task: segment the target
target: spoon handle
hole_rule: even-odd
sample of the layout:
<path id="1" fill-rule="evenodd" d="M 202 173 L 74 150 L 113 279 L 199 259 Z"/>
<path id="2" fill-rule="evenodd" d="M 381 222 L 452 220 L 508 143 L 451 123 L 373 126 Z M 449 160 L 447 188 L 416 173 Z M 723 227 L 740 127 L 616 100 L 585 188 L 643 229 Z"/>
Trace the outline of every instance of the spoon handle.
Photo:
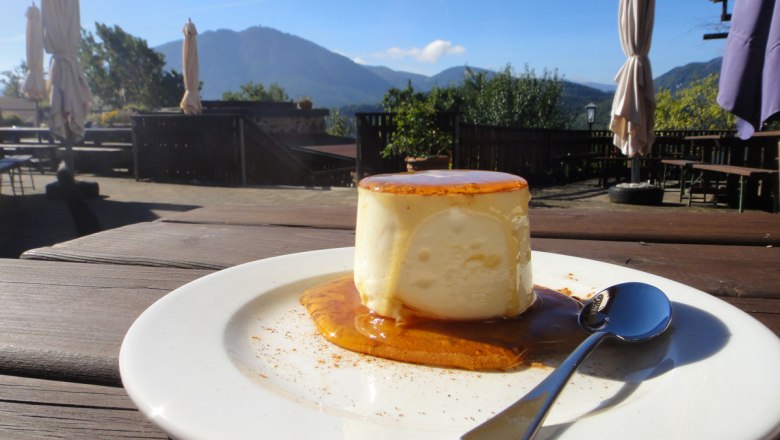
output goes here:
<path id="1" fill-rule="evenodd" d="M 487 421 L 462 436 L 462 440 L 515 439 L 531 439 L 541 425 L 555 400 L 573 373 L 587 356 L 607 337 L 612 335 L 608 332 L 597 332 L 592 334 L 579 345 L 552 373 L 521 399 Z"/>

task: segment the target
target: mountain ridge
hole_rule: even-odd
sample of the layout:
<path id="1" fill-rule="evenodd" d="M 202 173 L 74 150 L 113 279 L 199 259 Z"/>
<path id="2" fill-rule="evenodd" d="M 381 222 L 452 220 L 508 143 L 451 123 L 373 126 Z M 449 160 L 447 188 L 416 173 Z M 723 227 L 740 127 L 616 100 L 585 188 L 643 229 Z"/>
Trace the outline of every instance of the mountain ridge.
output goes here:
<path id="1" fill-rule="evenodd" d="M 308 95 L 318 107 L 332 107 L 377 105 L 390 87 L 405 88 L 410 81 L 415 90 L 426 92 L 435 86 L 443 87 L 462 83 L 467 68 L 477 71 L 490 72 L 489 70 L 471 66 L 453 66 L 432 76 L 394 70 L 384 66 L 372 66 L 359 64 L 350 59 L 303 38 L 268 27 L 254 26 L 241 31 L 222 29 L 204 32 L 197 37 L 200 63 L 200 77 L 203 83 L 201 95 L 204 99 L 219 99 L 225 91 L 238 91 L 240 86 L 249 82 L 260 83 L 266 86 L 276 83 L 282 87 L 292 99 Z M 606 84 L 572 82 L 564 79 L 564 106 L 575 110 L 591 102 L 598 102 L 611 99 L 615 86 Z M 717 59 L 702 63 L 693 63 L 670 70 L 656 79 L 656 86 L 677 89 L 689 83 L 692 77 L 719 68 L 720 64 Z M 152 48 L 165 56 L 166 69 L 181 71 L 181 40 L 175 40 Z"/>

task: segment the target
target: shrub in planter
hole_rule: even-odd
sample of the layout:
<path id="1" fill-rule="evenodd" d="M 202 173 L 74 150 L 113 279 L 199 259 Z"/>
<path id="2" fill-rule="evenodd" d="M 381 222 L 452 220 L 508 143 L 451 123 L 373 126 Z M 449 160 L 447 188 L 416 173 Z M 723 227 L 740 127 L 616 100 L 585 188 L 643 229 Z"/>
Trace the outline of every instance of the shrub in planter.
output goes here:
<path id="1" fill-rule="evenodd" d="M 449 151 L 453 142 L 451 134 L 440 129 L 436 123 L 436 116 L 437 112 L 432 102 L 428 99 L 423 100 L 417 99 L 408 99 L 399 102 L 395 109 L 396 113 L 393 120 L 394 130 L 389 137 L 388 143 L 381 153 L 382 157 L 387 158 L 395 156 L 403 156 L 407 158 L 416 158 L 415 162 L 422 162 L 418 159 L 437 157 L 439 162 L 444 162 L 447 166 L 438 166 L 445 169 L 449 164 Z"/>

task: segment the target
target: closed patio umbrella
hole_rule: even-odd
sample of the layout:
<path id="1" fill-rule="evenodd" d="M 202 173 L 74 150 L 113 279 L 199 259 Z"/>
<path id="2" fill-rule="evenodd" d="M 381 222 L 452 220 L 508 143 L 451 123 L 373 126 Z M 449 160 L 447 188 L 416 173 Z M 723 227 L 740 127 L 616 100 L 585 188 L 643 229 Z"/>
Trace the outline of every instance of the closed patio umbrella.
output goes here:
<path id="1" fill-rule="evenodd" d="M 23 87 L 23 91 L 27 97 L 37 102 L 45 99 L 45 85 L 43 67 L 44 52 L 43 43 L 43 33 L 41 19 L 41 12 L 34 4 L 26 10 L 27 23 L 26 34 L 26 60 L 28 72 Z"/>
<path id="2" fill-rule="evenodd" d="M 73 170 L 72 144 L 83 137 L 85 131 L 84 124 L 92 103 L 92 98 L 86 77 L 78 61 L 81 30 L 79 0 L 42 0 L 42 20 L 44 35 L 44 46 L 47 52 L 52 54 L 49 79 L 51 112 L 50 132 L 56 137 L 64 141 L 66 148 L 66 164 Z"/>
<path id="3" fill-rule="evenodd" d="M 183 28 L 184 38 L 182 52 L 182 61 L 185 92 L 179 106 L 185 114 L 201 114 L 202 108 L 198 90 L 199 86 L 199 69 L 197 43 L 196 39 L 197 35 L 197 29 L 190 19 Z"/>
<path id="4" fill-rule="evenodd" d="M 627 59 L 616 76 L 617 87 L 612 105 L 610 129 L 614 134 L 612 143 L 620 148 L 623 154 L 634 159 L 632 163 L 632 182 L 639 182 L 639 157 L 649 153 L 655 138 L 654 131 L 655 98 L 651 64 L 648 56 L 651 44 L 654 22 L 655 0 L 619 0 L 619 29 L 621 45 Z"/>
<path id="5" fill-rule="evenodd" d="M 765 122 L 780 111 L 780 0 L 740 0 L 735 3 L 732 15 L 732 22 L 728 36 L 722 64 L 717 102 L 724 108 L 737 116 L 737 130 L 740 138 L 747 139 L 760 130 Z"/>

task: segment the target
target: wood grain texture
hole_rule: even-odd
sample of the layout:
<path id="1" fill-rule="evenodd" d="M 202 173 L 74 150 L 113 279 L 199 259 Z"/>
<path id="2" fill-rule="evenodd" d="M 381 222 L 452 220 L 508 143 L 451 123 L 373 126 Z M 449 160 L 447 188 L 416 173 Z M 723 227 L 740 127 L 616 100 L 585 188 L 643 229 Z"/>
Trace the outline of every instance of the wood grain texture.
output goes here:
<path id="1" fill-rule="evenodd" d="M 532 248 L 536 250 L 593 259 L 647 272 L 674 280 L 717 296 L 765 298 L 773 298 L 780 299 L 780 248 L 759 246 L 725 246 L 665 243 L 611 242 L 602 241 L 532 238 Z"/>
<path id="2" fill-rule="evenodd" d="M 303 206 L 292 204 L 274 203 L 272 204 L 236 204 L 216 206 L 212 205 L 166 216 L 161 221 L 179 223 L 250 226 L 265 226 L 269 225 L 286 226 L 303 226 L 317 228 L 341 229 L 354 230 L 356 222 L 357 209 L 355 205 L 311 205 Z"/>
<path id="3" fill-rule="evenodd" d="M 268 226 L 210 225 L 158 222 L 137 224 L 96 234 L 45 248 L 35 249 L 24 254 L 23 258 L 82 262 L 142 265 L 166 267 L 219 269 L 258 259 L 296 252 L 353 245 L 355 236 L 350 230 Z M 645 271 L 681 282 L 717 296 L 780 298 L 780 247 L 666 243 L 547 238 L 533 237 L 532 249 L 595 259 Z"/>
<path id="4" fill-rule="evenodd" d="M 732 212 L 652 211 L 616 211 L 532 208 L 529 212 L 532 236 L 542 238 L 561 238 L 593 240 L 707 244 L 751 245 L 780 245 L 780 221 L 775 214 L 760 212 L 746 212 L 741 214 Z M 272 225 L 301 226 L 354 230 L 357 208 L 352 205 L 313 205 L 305 206 L 277 203 L 273 204 L 254 204 L 210 206 L 168 216 L 161 221 L 200 224 L 257 226 Z"/>
<path id="5" fill-rule="evenodd" d="M 138 315 L 158 299 L 180 286 L 207 274 L 212 271 L 152 268 L 132 266 L 64 263 L 0 259 L 0 373 L 100 384 L 119 385 L 118 360 L 119 348 L 125 334 Z"/>
<path id="6" fill-rule="evenodd" d="M 131 225 L 98 233 L 52 246 L 30 250 L 23 254 L 22 258 L 27 259 L 183 268 L 208 269 L 220 269 L 264 258 L 306 251 L 354 245 L 354 233 L 348 230 L 271 226 L 208 225 L 162 222 L 145 222 Z"/>
<path id="7" fill-rule="evenodd" d="M 88 439 L 126 438 L 167 439 L 166 435 L 137 411 L 123 389 L 119 388 L 0 375 L 0 438 L 11 439 L 69 438 Z"/>
<path id="8" fill-rule="evenodd" d="M 531 209 L 530 214 L 531 233 L 533 237 L 592 240 L 645 242 L 652 243 L 673 243 L 774 246 L 780 245 L 780 219 L 774 214 L 759 212 L 746 212 L 742 214 L 731 212 L 712 213 L 677 211 L 622 211 L 543 209 Z"/>

